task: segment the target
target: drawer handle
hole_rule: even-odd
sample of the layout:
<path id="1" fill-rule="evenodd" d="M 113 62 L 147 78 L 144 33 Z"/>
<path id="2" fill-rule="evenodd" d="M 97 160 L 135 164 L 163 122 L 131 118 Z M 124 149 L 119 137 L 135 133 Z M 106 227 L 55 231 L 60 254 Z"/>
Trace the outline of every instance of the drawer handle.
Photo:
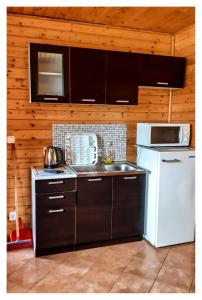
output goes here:
<path id="1" fill-rule="evenodd" d="M 132 176 L 128 177 L 123 177 L 124 180 L 132 180 L 138 178 L 135 176 Z"/>
<path id="2" fill-rule="evenodd" d="M 49 196 L 49 199 L 60 199 L 64 198 L 64 195 L 61 195 L 57 196 Z"/>
<path id="3" fill-rule="evenodd" d="M 178 159 L 174 159 L 170 160 L 163 159 L 162 162 L 171 163 L 178 163 L 182 161 Z"/>
<path id="4" fill-rule="evenodd" d="M 156 82 L 156 84 L 163 85 L 168 85 L 170 83 L 166 82 Z"/>
<path id="5" fill-rule="evenodd" d="M 61 181 L 51 181 L 53 182 L 48 182 L 49 185 L 56 184 L 63 184 L 65 182 Z"/>
<path id="6" fill-rule="evenodd" d="M 93 179 L 88 179 L 89 182 L 100 181 L 102 181 L 102 178 L 97 178 Z"/>
<path id="7" fill-rule="evenodd" d="M 95 102 L 97 100 L 93 99 L 81 99 L 82 102 Z"/>
<path id="8" fill-rule="evenodd" d="M 117 100 L 114 102 L 119 103 L 129 103 L 131 101 L 129 100 Z"/>
<path id="9" fill-rule="evenodd" d="M 195 155 L 190 155 L 189 158 L 195 158 Z"/>
<path id="10" fill-rule="evenodd" d="M 56 97 L 51 97 L 53 98 L 49 97 L 45 97 L 42 99 L 47 100 L 58 100 L 58 98 Z"/>
<path id="11" fill-rule="evenodd" d="M 59 213 L 64 212 L 64 209 L 63 208 L 61 209 L 49 210 L 49 212 L 48 210 L 49 214 L 54 213 Z"/>

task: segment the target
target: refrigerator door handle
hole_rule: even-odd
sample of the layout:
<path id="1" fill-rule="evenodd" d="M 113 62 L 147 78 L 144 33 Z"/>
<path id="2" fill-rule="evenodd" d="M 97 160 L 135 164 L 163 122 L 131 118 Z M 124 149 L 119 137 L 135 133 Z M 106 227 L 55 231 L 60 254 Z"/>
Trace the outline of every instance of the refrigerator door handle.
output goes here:
<path id="1" fill-rule="evenodd" d="M 182 162 L 182 161 L 178 159 L 174 159 L 170 160 L 162 159 L 162 162 L 169 163 L 177 163 Z"/>

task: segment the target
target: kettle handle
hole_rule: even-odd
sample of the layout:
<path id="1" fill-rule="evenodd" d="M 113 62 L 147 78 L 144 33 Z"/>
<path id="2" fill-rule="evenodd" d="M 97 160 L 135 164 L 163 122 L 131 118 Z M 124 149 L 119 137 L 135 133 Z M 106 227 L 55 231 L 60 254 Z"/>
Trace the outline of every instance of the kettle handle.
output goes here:
<path id="1" fill-rule="evenodd" d="M 59 147 L 55 147 L 56 151 L 60 154 L 60 159 L 59 164 L 62 164 L 64 161 L 64 157 L 62 149 Z"/>
<path id="2" fill-rule="evenodd" d="M 44 146 L 43 151 L 44 156 L 45 156 L 45 152 L 47 149 L 47 147 L 45 147 Z"/>

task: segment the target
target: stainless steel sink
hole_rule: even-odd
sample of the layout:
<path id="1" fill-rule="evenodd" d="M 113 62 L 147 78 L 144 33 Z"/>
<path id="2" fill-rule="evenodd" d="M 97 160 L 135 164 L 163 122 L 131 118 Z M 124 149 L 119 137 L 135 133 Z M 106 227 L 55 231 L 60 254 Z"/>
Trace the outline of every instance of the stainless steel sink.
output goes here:
<path id="1" fill-rule="evenodd" d="M 99 168 L 97 165 L 91 165 L 87 166 L 71 166 L 71 168 L 75 171 L 77 172 L 75 173 L 91 173 L 98 172 Z"/>
<path id="2" fill-rule="evenodd" d="M 78 174 L 97 174 L 104 173 L 102 174 L 108 173 L 112 173 L 117 172 L 121 173 L 135 171 L 138 169 L 134 166 L 125 162 L 121 163 L 121 162 L 119 163 L 113 163 L 108 165 L 106 164 L 97 165 L 81 166 L 71 166 L 74 171 Z"/>
<path id="3" fill-rule="evenodd" d="M 116 172 L 122 172 L 135 171 L 136 169 L 136 167 L 130 165 L 125 163 L 118 163 L 120 164 L 113 163 L 115 164 L 105 165 L 101 165 L 101 167 L 100 168 L 105 171 Z"/>

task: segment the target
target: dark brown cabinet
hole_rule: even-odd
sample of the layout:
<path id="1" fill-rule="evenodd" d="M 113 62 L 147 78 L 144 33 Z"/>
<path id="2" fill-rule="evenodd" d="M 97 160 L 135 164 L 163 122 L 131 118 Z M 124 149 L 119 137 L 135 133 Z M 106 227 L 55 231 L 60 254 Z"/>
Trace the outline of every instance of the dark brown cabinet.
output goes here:
<path id="1" fill-rule="evenodd" d="M 29 54 L 30 63 L 30 98 L 31 102 L 59 103 L 63 103 L 69 102 L 69 47 L 57 46 L 50 45 L 36 44 L 31 43 L 29 48 L 30 56 Z"/>
<path id="2" fill-rule="evenodd" d="M 112 239 L 124 238 L 128 237 L 137 236 L 142 236 L 144 232 L 144 219 L 145 197 L 145 192 L 146 174 L 135 174 L 137 175 L 123 176 L 113 176 L 113 202 L 112 225 Z"/>
<path id="3" fill-rule="evenodd" d="M 92 49 L 78 48 L 70 47 L 70 67 L 71 89 L 71 103 L 94 104 L 105 104 L 105 88 L 106 56 L 106 52 L 101 50 Z"/>
<path id="4" fill-rule="evenodd" d="M 75 179 L 59 179 L 55 180 L 46 180 L 36 181 L 35 189 L 36 193 L 33 197 L 32 217 L 33 219 L 33 234 L 34 246 L 36 255 L 39 255 L 42 251 L 47 250 L 53 248 L 70 246 L 75 244 L 75 210 L 76 200 Z M 65 188 L 61 191 L 61 187 Z"/>
<path id="5" fill-rule="evenodd" d="M 112 197 L 112 177 L 89 177 L 85 178 L 77 178 L 77 197 L 76 220 L 76 243 L 78 244 L 98 241 L 109 240 L 111 239 L 111 219 Z"/>
<path id="6" fill-rule="evenodd" d="M 60 103 L 101 104 L 126 105 L 136 105 L 138 102 L 138 86 L 162 87 L 167 88 L 182 88 L 184 85 L 186 59 L 182 57 L 177 57 L 157 55 L 99 50 L 95 49 L 36 44 L 30 43 L 30 96 L 31 102 Z"/>
<path id="7" fill-rule="evenodd" d="M 139 83 L 140 86 L 152 86 L 157 87 L 178 88 L 182 88 L 184 85 L 185 69 L 186 63 L 186 59 L 182 57 L 176 57 L 156 55 L 140 54 Z"/>
<path id="8" fill-rule="evenodd" d="M 119 52 L 111 51 L 107 51 L 107 66 L 106 89 L 106 104 L 126 105 L 133 104 L 137 104 L 138 96 L 138 76 L 139 62 L 138 55 L 134 53 Z"/>

